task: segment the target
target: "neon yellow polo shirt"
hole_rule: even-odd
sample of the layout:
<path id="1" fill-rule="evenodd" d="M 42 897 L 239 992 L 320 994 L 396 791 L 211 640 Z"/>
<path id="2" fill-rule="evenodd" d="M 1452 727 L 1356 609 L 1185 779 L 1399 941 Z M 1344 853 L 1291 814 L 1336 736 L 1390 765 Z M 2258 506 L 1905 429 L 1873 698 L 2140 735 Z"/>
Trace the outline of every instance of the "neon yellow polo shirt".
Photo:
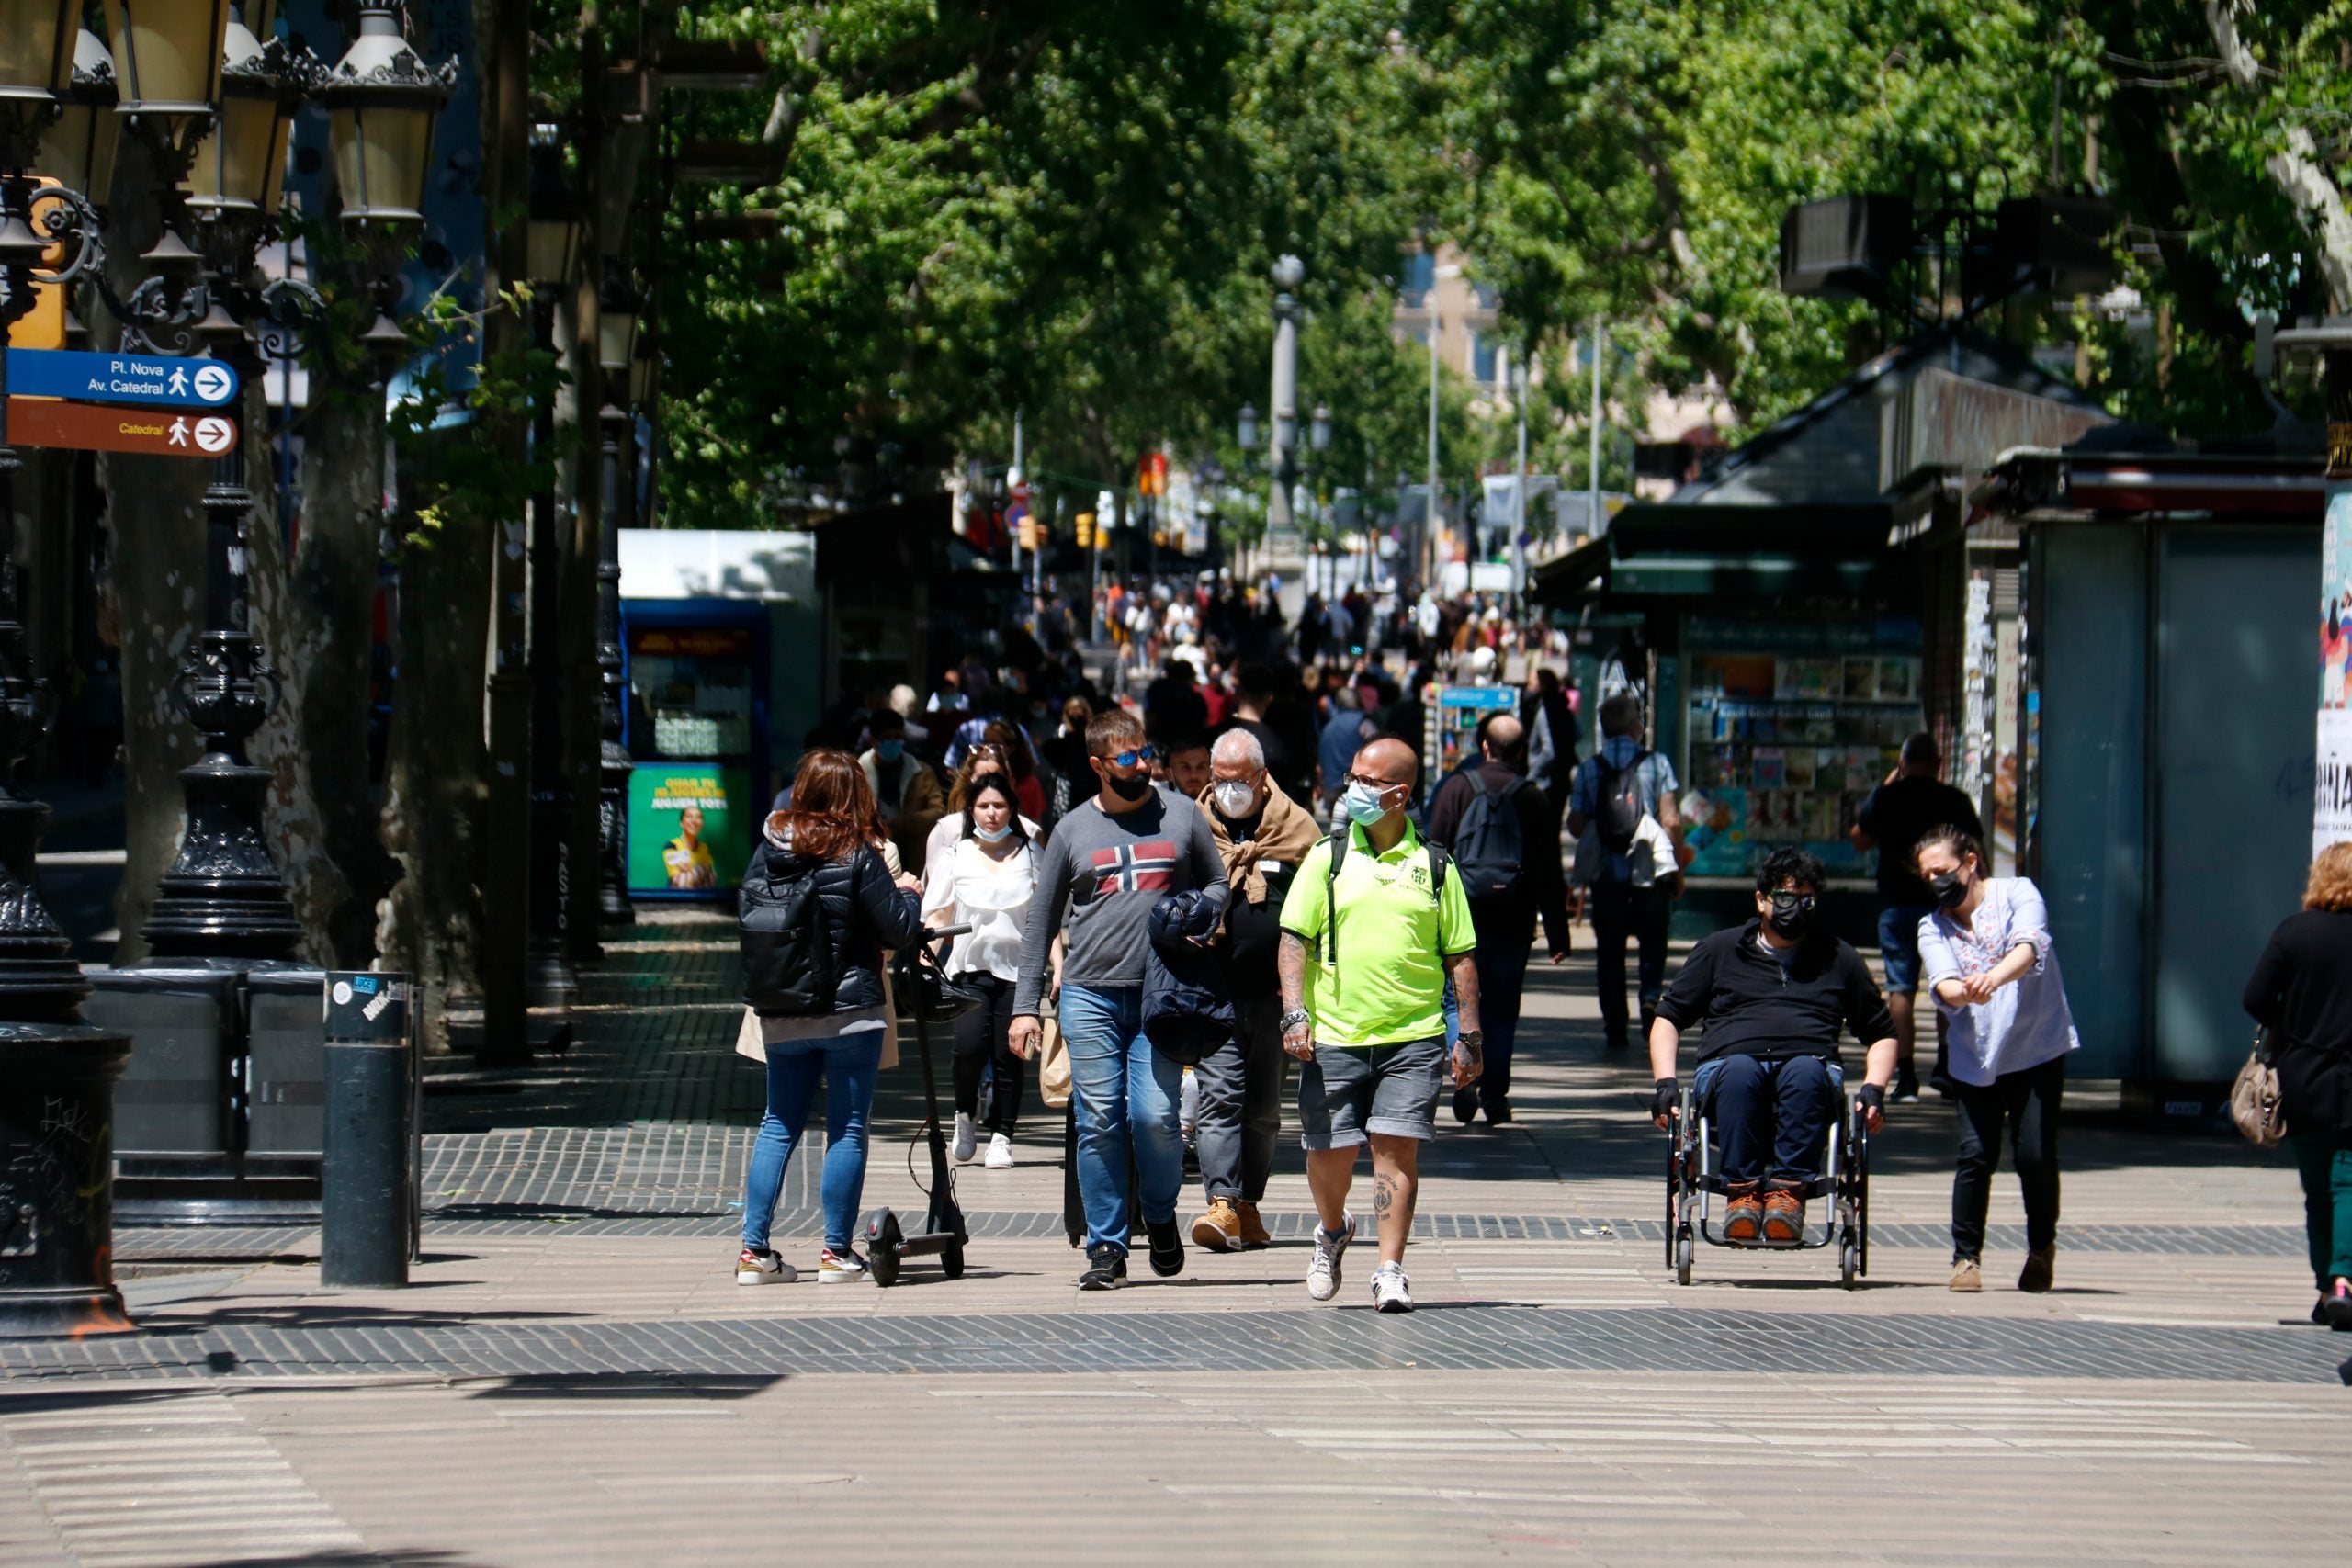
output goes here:
<path id="1" fill-rule="evenodd" d="M 1373 853 L 1363 827 L 1350 823 L 1351 841 L 1334 886 L 1329 886 L 1329 840 L 1318 843 L 1300 863 L 1280 914 L 1281 929 L 1300 938 L 1308 950 L 1303 1002 L 1312 1017 L 1314 1038 L 1320 1044 L 1361 1049 L 1442 1035 L 1444 960 L 1476 950 L 1476 938 L 1458 869 L 1448 866 L 1441 894 L 1431 886 L 1430 856 L 1410 822 L 1386 853 Z M 1337 964 L 1332 965 L 1326 931 L 1336 921 Z"/>

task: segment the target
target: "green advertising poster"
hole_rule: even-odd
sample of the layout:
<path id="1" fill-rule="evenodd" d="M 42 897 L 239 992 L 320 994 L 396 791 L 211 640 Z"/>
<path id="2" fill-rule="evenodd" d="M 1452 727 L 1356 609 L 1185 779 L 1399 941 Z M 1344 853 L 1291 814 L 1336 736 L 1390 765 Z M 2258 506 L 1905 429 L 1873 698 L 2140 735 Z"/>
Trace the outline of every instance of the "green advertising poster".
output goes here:
<path id="1" fill-rule="evenodd" d="M 754 800 L 749 771 L 709 764 L 640 764 L 632 769 L 628 818 L 628 870 L 631 890 L 725 897 L 739 886 L 765 802 Z"/>

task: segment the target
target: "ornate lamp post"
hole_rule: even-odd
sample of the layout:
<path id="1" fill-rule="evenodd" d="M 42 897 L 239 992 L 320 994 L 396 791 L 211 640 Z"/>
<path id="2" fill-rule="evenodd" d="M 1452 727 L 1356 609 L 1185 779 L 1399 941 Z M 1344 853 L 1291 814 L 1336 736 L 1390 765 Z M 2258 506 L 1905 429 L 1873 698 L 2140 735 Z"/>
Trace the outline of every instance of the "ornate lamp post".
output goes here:
<path id="1" fill-rule="evenodd" d="M 111 1276 L 111 1087 L 130 1051 L 129 1037 L 81 1023 L 80 1006 L 91 988 L 70 956 L 70 942 L 39 899 L 34 858 L 50 810 L 20 790 L 16 768 L 49 723 L 49 693 L 27 671 L 17 604 L 14 480 L 21 462 L 6 438 L 6 343 L 12 328 L 34 307 L 34 286 L 68 283 L 93 257 L 80 230 L 80 208 L 62 216 L 28 173 L 73 77 L 80 10 L 78 0 L 46 0 L 15 7 L 0 44 L 0 1337 L 84 1335 L 130 1327 Z M 45 258 L 62 235 L 66 255 L 53 269 Z"/>
<path id="2" fill-rule="evenodd" d="M 271 773 L 249 761 L 247 742 L 276 705 L 279 683 L 251 628 L 245 568 L 251 501 L 242 432 L 231 449 L 216 459 L 201 504 L 206 519 L 206 618 L 175 685 L 184 711 L 203 739 L 204 755 L 180 774 L 187 803 L 187 828 L 141 932 L 158 959 L 290 960 L 303 936 L 261 826 Z M 273 316 L 285 341 L 315 318 L 319 301 L 304 285 L 290 279 L 254 288 L 254 251 L 274 227 L 293 110 L 319 74 L 315 60 L 289 54 L 276 39 L 264 46 L 233 13 L 224 28 L 217 130 L 196 148 L 188 202 L 204 262 L 203 313 L 192 331 L 210 353 L 250 378 L 262 365 L 246 325 Z"/>

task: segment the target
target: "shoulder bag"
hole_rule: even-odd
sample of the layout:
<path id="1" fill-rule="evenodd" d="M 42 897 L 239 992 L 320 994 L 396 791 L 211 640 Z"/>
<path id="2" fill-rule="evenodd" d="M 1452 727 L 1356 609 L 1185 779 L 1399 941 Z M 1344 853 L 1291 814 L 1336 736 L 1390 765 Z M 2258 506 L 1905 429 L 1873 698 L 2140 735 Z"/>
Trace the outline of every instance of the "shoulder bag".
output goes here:
<path id="1" fill-rule="evenodd" d="M 2239 1133 L 2258 1147 L 2273 1147 L 2283 1140 L 2287 1132 L 2279 1077 L 2270 1055 L 2267 1029 L 2258 1030 L 2248 1059 L 2236 1075 L 2230 1094 L 2230 1114 Z"/>

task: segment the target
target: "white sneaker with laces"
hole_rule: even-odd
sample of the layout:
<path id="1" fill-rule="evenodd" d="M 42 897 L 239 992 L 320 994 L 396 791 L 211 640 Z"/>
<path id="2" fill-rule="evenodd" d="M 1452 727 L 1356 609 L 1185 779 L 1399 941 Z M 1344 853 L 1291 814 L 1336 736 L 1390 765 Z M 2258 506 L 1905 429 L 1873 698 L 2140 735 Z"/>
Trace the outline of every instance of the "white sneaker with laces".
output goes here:
<path id="1" fill-rule="evenodd" d="M 755 1286 L 772 1283 L 793 1283 L 797 1279 L 797 1269 L 774 1251 L 758 1252 L 746 1248 L 740 1251 L 736 1280 L 739 1286 Z"/>
<path id="2" fill-rule="evenodd" d="M 853 1282 L 867 1278 L 869 1267 L 865 1259 L 853 1249 L 838 1255 L 827 1248 L 820 1252 L 819 1283 Z"/>
<path id="3" fill-rule="evenodd" d="M 1376 1309 L 1383 1313 L 1411 1313 L 1415 1306 L 1409 1292 L 1409 1281 L 1400 1264 L 1385 1262 L 1376 1269 L 1370 1280 L 1370 1288 Z"/>
<path id="4" fill-rule="evenodd" d="M 977 1144 L 977 1130 L 975 1121 L 969 1113 L 956 1112 L 952 1154 L 956 1163 L 968 1163 L 975 1157 Z"/>
<path id="5" fill-rule="evenodd" d="M 1326 1232 L 1318 1224 L 1314 1234 L 1314 1253 L 1308 1266 L 1306 1282 L 1310 1299 L 1327 1303 L 1336 1295 L 1340 1280 L 1341 1256 L 1356 1235 L 1357 1224 L 1352 1215 L 1348 1215 L 1340 1233 Z"/>
<path id="6" fill-rule="evenodd" d="M 1013 1168 L 1014 1162 L 1011 1142 L 1006 1134 L 999 1133 L 991 1135 L 984 1159 L 984 1168 L 989 1169 L 1005 1169 Z"/>

